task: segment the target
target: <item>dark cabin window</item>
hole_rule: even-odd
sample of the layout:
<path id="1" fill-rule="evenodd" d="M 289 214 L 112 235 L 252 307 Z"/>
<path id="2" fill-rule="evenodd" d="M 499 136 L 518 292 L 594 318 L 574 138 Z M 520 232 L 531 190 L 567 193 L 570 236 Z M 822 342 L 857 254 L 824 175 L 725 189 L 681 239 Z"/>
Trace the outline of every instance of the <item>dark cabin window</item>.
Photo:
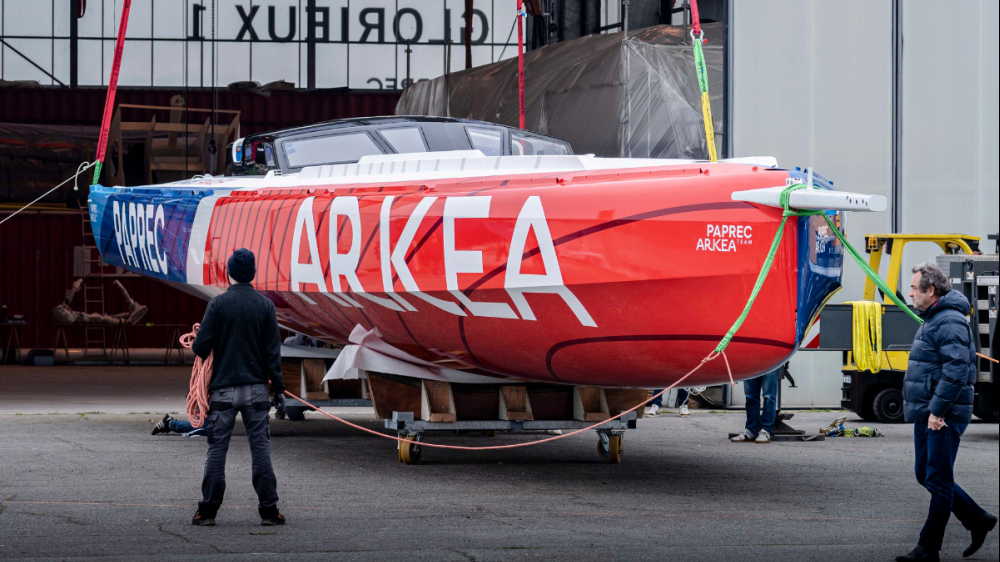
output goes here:
<path id="1" fill-rule="evenodd" d="M 395 128 L 378 131 L 382 136 L 395 151 L 400 154 L 417 153 L 423 153 L 428 152 L 427 145 L 420 129 L 416 127 L 409 127 L 405 128 Z"/>
<path id="2" fill-rule="evenodd" d="M 290 168 L 296 169 L 312 166 L 349 163 L 355 163 L 365 156 L 384 154 L 367 133 L 355 133 L 334 136 L 309 138 L 285 141 L 282 146 Z"/>
<path id="3" fill-rule="evenodd" d="M 511 133 L 511 155 L 517 156 L 568 155 L 570 152 L 568 146 L 562 143 L 547 139 L 518 133 Z"/>
<path id="4" fill-rule="evenodd" d="M 467 127 L 466 130 L 472 145 L 475 149 L 479 150 L 486 156 L 503 156 L 503 132 L 499 129 L 494 129 Z"/>

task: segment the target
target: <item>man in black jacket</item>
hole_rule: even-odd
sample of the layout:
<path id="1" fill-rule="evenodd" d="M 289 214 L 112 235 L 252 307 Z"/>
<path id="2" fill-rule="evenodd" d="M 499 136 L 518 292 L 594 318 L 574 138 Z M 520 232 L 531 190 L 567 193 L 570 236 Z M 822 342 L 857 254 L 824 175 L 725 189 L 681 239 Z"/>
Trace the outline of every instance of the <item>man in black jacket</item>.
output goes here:
<path id="1" fill-rule="evenodd" d="M 281 367 L 279 330 L 273 303 L 258 293 L 251 284 L 256 274 L 254 254 L 244 248 L 236 251 L 227 263 L 231 286 L 227 292 L 214 298 L 209 304 L 192 349 L 203 360 L 214 353 L 210 392 L 210 409 L 206 425 L 209 448 L 202 487 L 203 497 L 192 523 L 198 526 L 213 526 L 226 489 L 225 474 L 226 458 L 237 414 L 241 414 L 248 435 L 252 456 L 252 481 L 259 498 L 259 512 L 264 526 L 284 525 L 285 520 L 278 510 L 277 482 L 272 465 L 269 427 L 270 403 L 267 385 L 269 381 L 279 411 L 284 409 L 284 388 Z"/>
<path id="2" fill-rule="evenodd" d="M 983 510 L 954 480 L 954 466 L 962 437 L 972 420 L 975 389 L 978 374 L 975 337 L 966 317 L 971 313 L 971 306 L 964 294 L 952 290 L 950 281 L 935 265 L 927 264 L 914 269 L 910 296 L 925 322 L 918 332 L 912 347 L 903 390 L 906 422 L 914 423 L 916 456 L 915 470 L 917 479 L 932 495 L 929 514 L 916 549 L 908 555 L 896 558 L 900 562 L 928 561 L 937 562 L 951 514 L 955 515 L 972 535 L 973 543 L 963 554 L 968 559 L 984 545 L 987 535 L 996 527 L 997 518 Z"/>

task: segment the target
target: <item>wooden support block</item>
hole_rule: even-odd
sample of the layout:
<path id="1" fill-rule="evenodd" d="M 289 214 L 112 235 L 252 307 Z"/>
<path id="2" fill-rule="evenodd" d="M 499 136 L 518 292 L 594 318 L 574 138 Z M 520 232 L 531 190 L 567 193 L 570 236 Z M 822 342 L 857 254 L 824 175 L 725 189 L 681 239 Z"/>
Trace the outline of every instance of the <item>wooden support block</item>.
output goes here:
<path id="1" fill-rule="evenodd" d="M 500 398 L 500 419 L 507 421 L 533 421 L 534 417 L 527 391 L 527 387 L 501 387 Z"/>
<path id="2" fill-rule="evenodd" d="M 294 391 L 294 387 L 289 386 L 295 383 L 293 382 L 301 378 L 301 365 L 299 361 L 292 361 L 288 359 L 284 359 L 281 363 L 283 378 L 290 391 Z"/>
<path id="3" fill-rule="evenodd" d="M 443 423 L 452 423 L 457 421 L 455 402 L 450 383 L 426 380 L 421 383 L 421 419 L 425 421 Z"/>
<path id="4" fill-rule="evenodd" d="M 599 388 L 581 387 L 574 387 L 574 417 L 577 421 L 592 422 L 608 421 L 611 417 L 604 389 Z"/>
<path id="5" fill-rule="evenodd" d="M 635 407 L 640 404 L 644 403 L 650 396 L 649 391 L 644 389 L 639 390 L 633 389 L 605 389 L 605 394 L 611 416 L 616 416 Z M 641 408 L 636 411 L 642 419 L 645 408 Z"/>
<path id="6" fill-rule="evenodd" d="M 421 386 L 415 383 L 401 382 L 369 372 L 367 378 L 371 397 L 378 419 L 392 419 L 393 412 L 411 412 L 417 415 L 421 412 Z"/>
<path id="7" fill-rule="evenodd" d="M 366 400 L 366 382 L 363 380 L 332 380 L 325 383 L 328 390 L 329 398 L 333 400 L 355 400 L 359 399 Z"/>
<path id="8" fill-rule="evenodd" d="M 532 413 L 536 421 L 541 420 L 562 420 L 573 419 L 574 413 L 574 398 L 575 392 L 573 387 L 548 387 L 544 388 L 534 387 L 529 387 L 528 397 L 532 408 Z"/>
<path id="9" fill-rule="evenodd" d="M 301 376 L 302 384 L 302 395 L 308 400 L 329 400 L 329 390 L 324 380 L 327 370 L 325 360 L 319 359 L 303 359 L 302 364 Z"/>

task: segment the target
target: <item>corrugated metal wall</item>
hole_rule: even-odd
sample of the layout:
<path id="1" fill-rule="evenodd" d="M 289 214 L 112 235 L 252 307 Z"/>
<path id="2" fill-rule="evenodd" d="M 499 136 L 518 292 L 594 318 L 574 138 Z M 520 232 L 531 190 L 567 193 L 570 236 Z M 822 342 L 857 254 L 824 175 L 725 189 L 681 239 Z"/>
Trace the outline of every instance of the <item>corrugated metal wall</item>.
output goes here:
<path id="1" fill-rule="evenodd" d="M 23 329 L 22 346 L 32 348 L 53 347 L 56 329 L 51 310 L 63 300 L 65 291 L 73 282 L 73 248 L 82 244 L 82 226 L 79 213 L 27 213 L 15 218 L 0 228 L 0 302 L 8 305 L 8 315 L 24 314 L 29 324 Z M 268 99 L 252 93 L 223 91 L 219 93 L 219 109 L 240 109 L 243 135 L 337 119 L 393 114 L 400 94 L 372 92 L 273 92 Z M 0 90 L 0 122 L 71 125 L 99 125 L 107 93 L 104 89 L 43 89 Z M 153 281 L 140 278 L 123 278 L 122 283 L 136 301 L 149 307 L 151 313 L 142 323 L 190 325 L 201 320 L 206 303 Z M 152 90 L 123 89 L 118 92 L 116 103 L 168 106 L 171 97 L 182 92 L 174 89 Z M 131 347 L 165 347 L 170 330 L 143 330 L 129 331 Z M 121 312 L 123 307 L 121 297 L 108 278 L 105 289 L 107 312 Z M 211 91 L 189 91 L 189 107 L 211 108 Z M 83 331 L 72 330 L 69 343 L 71 347 L 83 347 Z M 82 294 L 73 305 L 74 309 L 83 310 Z"/>
<path id="2" fill-rule="evenodd" d="M 242 130 L 244 135 L 338 119 L 386 115 L 394 115 L 400 94 L 395 92 L 334 92 L 322 91 L 307 91 L 272 92 L 268 98 L 249 92 L 219 91 L 219 109 L 240 110 Z M 54 88 L 35 89 L 0 89 L 0 122 L 69 125 L 100 125 L 107 89 L 83 88 L 75 90 Z M 171 97 L 184 92 L 177 89 L 120 89 L 116 97 L 116 104 L 169 106 Z M 193 90 L 188 92 L 188 106 L 194 108 L 212 108 L 212 92 L 205 90 Z"/>
<path id="3" fill-rule="evenodd" d="M 902 5 L 902 26 L 905 45 L 902 58 L 902 100 L 901 203 L 903 231 L 919 233 L 956 232 L 982 237 L 984 252 L 994 252 L 997 246 L 986 238 L 1000 229 L 1000 175 L 996 172 L 1000 159 L 1000 5 L 996 0 L 952 0 L 947 7 L 964 18 L 940 17 L 941 3 L 934 0 L 906 0 Z M 906 246 L 904 267 L 909 268 L 935 258 L 941 252 L 930 244 Z"/>
<path id="4" fill-rule="evenodd" d="M 840 189 L 893 197 L 894 29 L 893 2 L 794 0 L 761 0 L 757 2 L 734 2 L 734 156 L 774 155 L 783 166 L 813 166 Z M 900 205 L 903 232 L 959 232 L 984 237 L 998 230 L 998 92 L 1000 86 L 998 35 L 1000 12 L 996 0 L 956 0 L 948 5 L 963 17 L 943 19 L 940 0 L 906 0 L 901 2 L 902 66 Z M 800 352 L 790 364 L 798 389 L 784 388 L 785 406 L 840 406 L 840 352 Z M 855 248 L 864 248 L 865 234 L 892 231 L 892 211 L 884 213 L 851 213 L 847 218 L 847 234 Z M 845 288 L 832 302 L 860 299 L 866 277 L 850 260 L 845 271 Z M 903 266 L 908 267 L 941 253 L 932 245 L 908 245 Z M 995 251 L 990 242 L 982 249 Z"/>
<path id="5" fill-rule="evenodd" d="M 815 167 L 817 172 L 834 181 L 841 190 L 892 196 L 892 3 L 849 0 L 833 3 L 814 0 L 769 0 L 757 2 L 734 2 L 733 156 L 775 156 L 784 167 Z M 805 352 L 796 354 L 789 367 L 798 388 L 783 382 L 783 407 L 840 407 L 842 381 L 840 352 Z M 847 234 L 853 246 L 864 249 L 864 233 L 891 230 L 891 213 L 850 213 L 846 220 Z M 834 297 L 833 303 L 861 298 L 865 277 L 853 262 L 846 264 L 844 290 Z M 732 393 L 735 405 L 746 401 L 740 386 Z"/>
<path id="6" fill-rule="evenodd" d="M 7 305 L 9 315 L 25 315 L 28 325 L 22 329 L 22 346 L 29 348 L 50 348 L 54 345 L 56 326 L 51 310 L 64 300 L 65 292 L 73 282 L 73 248 L 82 244 L 82 222 L 78 213 L 48 213 L 20 214 L 0 228 L 0 302 Z M 205 302 L 145 278 L 124 278 L 120 280 L 133 299 L 151 309 L 142 323 L 192 325 L 203 318 Z M 135 329 L 127 332 L 131 347 L 165 347 L 171 331 L 164 329 Z M 124 305 L 119 291 L 111 286 L 112 279 L 107 278 L 105 283 L 106 309 L 109 313 L 124 312 Z M 68 334 L 70 347 L 83 347 L 83 330 L 70 330 Z M 76 310 L 84 310 L 82 291 L 71 306 Z"/>

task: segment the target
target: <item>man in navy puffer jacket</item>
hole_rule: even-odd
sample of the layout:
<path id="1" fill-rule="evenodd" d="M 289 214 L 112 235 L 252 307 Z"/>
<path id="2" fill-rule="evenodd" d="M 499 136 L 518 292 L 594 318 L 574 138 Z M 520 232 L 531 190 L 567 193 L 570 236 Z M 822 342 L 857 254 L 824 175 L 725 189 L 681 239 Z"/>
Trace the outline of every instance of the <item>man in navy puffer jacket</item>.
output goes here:
<path id="1" fill-rule="evenodd" d="M 996 527 L 997 518 L 984 511 L 954 480 L 954 465 L 962 437 L 972 419 L 975 389 L 978 373 L 975 338 L 967 318 L 972 307 L 964 294 L 952 290 L 950 281 L 935 265 L 927 264 L 914 269 L 910 296 L 925 322 L 918 332 L 912 347 L 903 389 L 906 421 L 914 424 L 916 457 L 915 469 L 918 482 L 932 494 L 929 514 L 916 549 L 908 555 L 897 558 L 899 562 L 938 561 L 948 523 L 952 512 L 972 534 L 973 542 L 963 555 L 970 557 L 982 547 L 988 534 Z"/>

